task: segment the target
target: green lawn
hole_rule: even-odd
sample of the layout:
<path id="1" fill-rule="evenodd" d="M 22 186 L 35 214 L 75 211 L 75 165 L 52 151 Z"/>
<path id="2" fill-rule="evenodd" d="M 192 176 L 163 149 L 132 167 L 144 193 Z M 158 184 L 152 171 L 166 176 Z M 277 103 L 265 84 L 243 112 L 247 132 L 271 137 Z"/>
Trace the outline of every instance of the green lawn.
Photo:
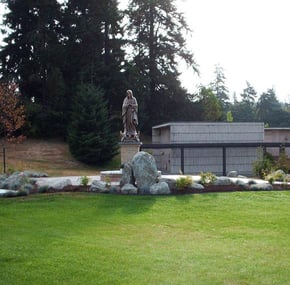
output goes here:
<path id="1" fill-rule="evenodd" d="M 0 284 L 10 285 L 25 284 L 108 284 L 112 285 L 119 284 L 207 284 L 260 284 L 290 284 L 290 192 L 273 192 L 243 192 L 159 197 L 145 196 L 131 196 L 88 194 L 46 194 L 0 200 Z"/>

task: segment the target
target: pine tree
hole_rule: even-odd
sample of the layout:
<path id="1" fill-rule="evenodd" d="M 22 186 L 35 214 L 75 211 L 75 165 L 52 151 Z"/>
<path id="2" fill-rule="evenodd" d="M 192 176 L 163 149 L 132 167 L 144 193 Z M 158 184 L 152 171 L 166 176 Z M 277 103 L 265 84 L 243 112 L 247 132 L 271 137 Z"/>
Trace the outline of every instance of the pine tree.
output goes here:
<path id="1" fill-rule="evenodd" d="M 226 112 L 228 108 L 229 104 L 229 100 L 228 89 L 226 85 L 226 78 L 224 73 L 224 69 L 219 65 L 217 64 L 215 67 L 215 72 L 214 70 L 215 75 L 215 79 L 214 80 L 210 85 L 212 90 L 215 94 L 217 98 L 221 104 L 224 112 Z"/>
<path id="2" fill-rule="evenodd" d="M 114 0 L 69 0 L 67 3 L 62 24 L 62 31 L 64 39 L 64 46 L 66 47 L 65 62 L 65 80 L 69 87 L 69 93 L 74 92 L 75 86 L 81 83 L 89 83 L 101 87 L 104 91 L 110 110 L 119 110 L 122 103 L 122 96 L 120 96 L 120 90 L 123 85 L 123 79 L 120 70 L 124 60 L 124 51 L 122 51 L 122 39 L 121 14 L 118 8 L 118 1 Z"/>
<path id="3" fill-rule="evenodd" d="M 148 119 L 147 126 L 151 127 L 152 122 L 156 124 L 163 121 L 167 118 L 175 119 L 176 109 L 178 109 L 180 118 L 183 114 L 182 106 L 186 105 L 184 104 L 187 95 L 185 90 L 181 88 L 179 79 L 178 62 L 180 59 L 185 60 L 186 63 L 196 69 L 196 66 L 191 52 L 187 50 L 184 34 L 190 31 L 182 14 L 178 12 L 172 0 L 152 0 L 148 1 L 142 0 L 130 0 L 127 13 L 129 20 L 128 28 L 129 38 L 129 42 L 132 47 L 132 52 L 129 58 L 133 67 L 135 82 L 131 82 L 138 93 L 142 94 L 143 102 L 146 114 Z M 163 106 L 175 106 L 169 109 Z"/>
<path id="4" fill-rule="evenodd" d="M 106 103 L 103 98 L 103 91 L 90 84 L 83 84 L 78 87 L 76 96 L 73 101 L 71 121 L 68 131 L 68 141 L 71 152 L 76 159 L 85 163 L 92 164 L 102 164 L 113 158 L 117 153 L 117 143 L 116 136 L 112 132 L 107 110 Z"/>
<path id="5" fill-rule="evenodd" d="M 64 97 L 64 87 L 61 64 L 62 62 L 62 47 L 59 35 L 59 25 L 61 18 L 61 7 L 57 0 L 30 1 L 26 0 L 16 0 L 14 1 L 4 0 L 8 8 L 8 12 L 4 17 L 4 25 L 9 31 L 4 38 L 5 45 L 3 45 L 0 54 L 1 66 L 0 70 L 2 79 L 4 82 L 13 81 L 18 83 L 20 91 L 24 98 L 27 111 L 27 119 L 32 127 L 34 135 L 41 135 L 46 136 L 50 129 L 50 134 L 56 135 L 56 129 L 61 135 L 65 127 L 55 126 L 56 122 L 65 122 L 67 115 L 65 110 L 67 101 Z M 58 80 L 58 84 L 52 84 L 52 78 Z"/>

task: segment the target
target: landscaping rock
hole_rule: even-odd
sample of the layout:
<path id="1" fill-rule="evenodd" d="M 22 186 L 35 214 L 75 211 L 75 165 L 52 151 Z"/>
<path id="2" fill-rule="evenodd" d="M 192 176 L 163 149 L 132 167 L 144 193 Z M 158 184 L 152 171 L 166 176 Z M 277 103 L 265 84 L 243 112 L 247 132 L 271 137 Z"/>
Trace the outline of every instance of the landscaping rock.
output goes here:
<path id="1" fill-rule="evenodd" d="M 23 172 L 16 172 L 14 173 L 6 178 L 6 179 L 1 182 L 1 188 L 5 189 L 16 190 L 22 189 L 21 188 L 21 186 L 25 184 L 29 181 L 27 177 L 28 176 L 25 176 Z"/>
<path id="2" fill-rule="evenodd" d="M 121 189 L 121 193 L 124 194 L 137 194 L 138 192 L 138 190 L 134 185 L 130 184 L 125 184 Z"/>
<path id="3" fill-rule="evenodd" d="M 121 187 L 125 185 L 126 184 L 130 184 L 134 185 L 135 184 L 135 180 L 133 174 L 132 162 L 128 162 L 124 164 L 122 170 L 122 177 L 120 183 L 120 185 Z"/>
<path id="4" fill-rule="evenodd" d="M 141 189 L 144 187 L 150 187 L 158 181 L 158 173 L 156 164 L 155 160 L 153 156 L 146 152 L 141 151 L 135 154 L 132 160 L 133 175 L 134 175 L 136 183 L 138 188 Z"/>
<path id="5" fill-rule="evenodd" d="M 171 192 L 167 183 L 165 182 L 159 182 L 161 183 L 156 183 L 151 186 L 150 189 L 150 193 L 154 195 L 163 195 L 170 194 Z"/>
<path id="6" fill-rule="evenodd" d="M 227 173 L 227 177 L 238 177 L 238 171 L 230 171 Z"/>
<path id="7" fill-rule="evenodd" d="M 92 181 L 90 188 L 90 191 L 94 192 L 103 193 L 109 193 L 110 191 L 109 187 L 107 187 L 107 183 L 102 181 L 101 181 L 96 180 Z"/>
<path id="8" fill-rule="evenodd" d="M 27 170 L 22 172 L 24 173 L 23 174 L 28 177 L 33 177 L 37 178 L 42 177 L 46 177 L 50 176 L 46 173 L 42 172 L 39 172 Z"/>
<path id="9" fill-rule="evenodd" d="M 249 184 L 241 180 L 238 180 L 234 183 L 239 186 L 243 189 L 248 189 L 249 188 Z"/>
<path id="10" fill-rule="evenodd" d="M 165 178 L 158 178 L 159 183 L 162 182 L 166 182 L 168 185 L 170 190 L 175 189 L 176 187 L 176 181 L 175 179 Z"/>
<path id="11" fill-rule="evenodd" d="M 216 185 L 229 185 L 233 184 L 232 182 L 228 177 L 220 176 L 221 177 L 217 177 L 217 178 L 214 182 L 213 184 Z"/>
<path id="12" fill-rule="evenodd" d="M 63 190 L 65 187 L 73 185 L 72 184 L 72 183 L 70 179 L 60 179 L 62 178 L 58 179 L 54 181 L 49 185 L 48 186 L 53 189 L 59 191 Z"/>
<path id="13" fill-rule="evenodd" d="M 18 192 L 18 191 L 13 190 L 1 189 L 0 190 L 0 197 L 16 197 Z"/>
<path id="14" fill-rule="evenodd" d="M 190 188 L 194 189 L 203 190 L 204 188 L 205 187 L 201 184 L 193 182 L 190 187 Z"/>
<path id="15" fill-rule="evenodd" d="M 273 190 L 273 186 L 271 184 L 267 183 L 260 183 L 258 184 L 254 184 L 250 185 L 249 189 L 252 190 Z"/>

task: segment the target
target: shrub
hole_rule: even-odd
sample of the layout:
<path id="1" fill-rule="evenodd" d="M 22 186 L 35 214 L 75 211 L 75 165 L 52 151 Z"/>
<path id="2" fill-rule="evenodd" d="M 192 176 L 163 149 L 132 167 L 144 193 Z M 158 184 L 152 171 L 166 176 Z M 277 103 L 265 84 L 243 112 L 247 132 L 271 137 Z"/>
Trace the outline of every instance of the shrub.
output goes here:
<path id="1" fill-rule="evenodd" d="M 82 176 L 80 179 L 81 185 L 86 186 L 87 186 L 89 182 L 89 178 L 86 176 Z"/>
<path id="2" fill-rule="evenodd" d="M 264 179 L 266 175 L 273 171 L 274 167 L 274 162 L 275 162 L 273 157 L 270 153 L 266 152 L 263 156 L 262 160 L 258 160 L 254 162 L 253 166 L 253 170 L 256 176 L 257 176 Z"/>
<path id="3" fill-rule="evenodd" d="M 190 176 L 183 176 L 179 177 L 176 181 L 176 185 L 177 189 L 181 190 L 186 188 L 190 186 L 191 186 L 191 185 L 193 181 L 192 182 L 192 177 Z"/>
<path id="4" fill-rule="evenodd" d="M 205 172 L 201 172 L 200 175 L 200 183 L 204 185 L 209 184 L 210 184 L 214 183 L 217 179 L 216 175 L 212 174 L 214 173 L 209 172 L 203 173 Z"/>

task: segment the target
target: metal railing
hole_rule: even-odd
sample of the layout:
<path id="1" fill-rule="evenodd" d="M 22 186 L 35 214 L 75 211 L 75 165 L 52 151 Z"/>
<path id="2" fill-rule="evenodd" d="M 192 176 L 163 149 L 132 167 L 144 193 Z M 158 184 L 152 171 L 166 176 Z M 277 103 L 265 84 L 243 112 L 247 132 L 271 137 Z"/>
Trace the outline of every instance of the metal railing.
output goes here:
<path id="1" fill-rule="evenodd" d="M 144 149 L 180 149 L 181 155 L 181 164 L 180 168 L 183 174 L 184 172 L 184 149 L 199 148 L 222 148 L 222 167 L 223 175 L 226 175 L 226 168 L 227 163 L 226 158 L 226 152 L 227 148 L 243 147 L 261 147 L 265 154 L 267 147 L 279 148 L 280 152 L 287 147 L 290 147 L 290 143 L 278 143 L 274 142 L 274 143 L 251 142 L 249 143 L 169 143 L 165 144 L 161 143 L 156 144 L 141 144 L 140 151 Z"/>

